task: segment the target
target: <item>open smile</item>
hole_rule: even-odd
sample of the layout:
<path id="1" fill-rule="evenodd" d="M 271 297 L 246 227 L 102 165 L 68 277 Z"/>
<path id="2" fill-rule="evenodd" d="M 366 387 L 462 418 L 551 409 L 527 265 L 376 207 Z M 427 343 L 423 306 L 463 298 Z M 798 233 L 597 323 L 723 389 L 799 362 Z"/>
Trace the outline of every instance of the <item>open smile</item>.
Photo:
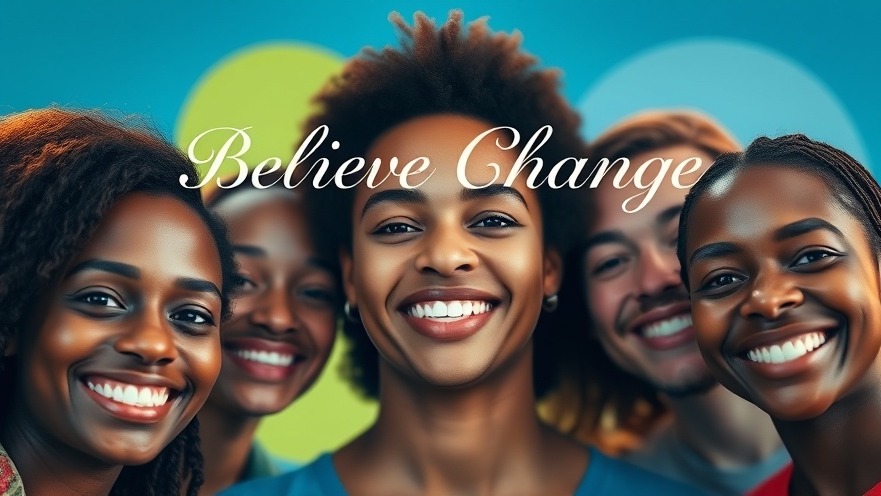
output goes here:
<path id="1" fill-rule="evenodd" d="M 166 416 L 175 402 L 182 394 L 182 390 L 170 387 L 164 384 L 147 382 L 139 383 L 116 379 L 107 376 L 91 374 L 80 378 L 79 382 L 90 398 L 101 407 L 116 417 L 127 421 L 139 423 L 151 423 L 159 421 Z"/>
<path id="2" fill-rule="evenodd" d="M 843 332 L 837 322 L 828 322 L 822 321 L 790 324 L 776 329 L 759 332 L 742 341 L 735 349 L 734 356 L 751 370 L 770 379 L 783 379 L 810 370 L 833 348 L 830 344 L 836 342 L 836 338 Z"/>
<path id="3" fill-rule="evenodd" d="M 689 303 L 683 303 L 654 309 L 647 312 L 634 319 L 628 326 L 631 332 L 639 338 L 647 347 L 657 350 L 665 350 L 677 348 L 695 342 Z"/>
<path id="4" fill-rule="evenodd" d="M 482 291 L 465 288 L 434 288 L 416 292 L 405 299 L 398 308 L 411 328 L 420 334 L 437 341 L 457 341 L 467 338 L 479 331 L 499 307 L 500 300 Z"/>
<path id="5" fill-rule="evenodd" d="M 307 360 L 307 356 L 296 346 L 291 343 L 251 337 L 243 337 L 223 341 L 223 347 L 227 358 L 231 361 L 241 370 L 256 380 L 264 382 L 271 382 L 282 381 L 290 377 L 298 367 L 301 364 Z"/>

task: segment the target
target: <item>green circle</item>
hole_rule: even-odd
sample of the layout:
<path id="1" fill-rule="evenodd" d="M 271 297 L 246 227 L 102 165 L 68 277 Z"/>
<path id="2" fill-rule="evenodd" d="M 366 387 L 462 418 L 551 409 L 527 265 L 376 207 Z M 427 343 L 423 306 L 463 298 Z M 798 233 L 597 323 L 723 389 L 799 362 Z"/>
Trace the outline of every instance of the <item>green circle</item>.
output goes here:
<path id="1" fill-rule="evenodd" d="M 219 62 L 204 75 L 191 92 L 180 113 L 176 127 L 175 142 L 185 152 L 193 139 L 208 130 L 223 127 L 246 128 L 251 141 L 251 148 L 240 157 L 251 167 L 270 157 L 279 157 L 283 167 L 287 165 L 302 134 L 302 124 L 314 108 L 310 100 L 330 77 L 340 71 L 344 62 L 342 58 L 319 47 L 290 43 L 272 43 L 248 48 L 233 54 Z M 371 424 L 376 414 L 376 405 L 359 399 L 340 375 L 344 344 L 342 337 L 338 337 L 333 353 L 322 375 L 310 391 L 285 410 L 264 420 L 258 429 L 257 437 L 270 451 L 284 458 L 305 462 L 322 452 L 337 448 Z M 193 152 L 196 157 L 206 158 L 217 152 L 233 132 L 208 134 L 197 142 Z M 238 164 L 226 159 L 217 176 L 224 177 L 238 172 Z M 200 173 L 205 174 L 208 164 L 200 165 Z"/>
<path id="2" fill-rule="evenodd" d="M 182 108 L 176 125 L 175 142 L 185 152 L 194 138 L 211 129 L 222 128 L 246 129 L 252 146 L 240 157 L 251 167 L 270 157 L 280 157 L 283 168 L 289 163 L 297 143 L 302 135 L 302 127 L 305 120 L 314 109 L 311 99 L 331 76 L 339 72 L 344 62 L 341 57 L 318 47 L 292 43 L 273 43 L 248 48 L 235 53 L 215 64 L 195 86 Z M 194 148 L 194 156 L 202 161 L 218 151 L 235 132 L 222 130 L 209 133 L 199 139 Z M 219 177 L 237 173 L 239 168 L 235 161 L 226 159 L 218 173 Z M 239 137 L 230 149 L 230 153 L 241 149 L 243 140 Z M 207 172 L 208 164 L 200 164 L 199 168 L 202 175 Z"/>

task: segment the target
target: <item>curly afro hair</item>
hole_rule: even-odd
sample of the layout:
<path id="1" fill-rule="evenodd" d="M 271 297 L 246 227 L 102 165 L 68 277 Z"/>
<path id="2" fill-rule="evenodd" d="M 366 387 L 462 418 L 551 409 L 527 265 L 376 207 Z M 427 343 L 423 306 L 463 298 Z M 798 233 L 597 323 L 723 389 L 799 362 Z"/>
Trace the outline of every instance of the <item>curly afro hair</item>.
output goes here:
<path id="1" fill-rule="evenodd" d="M 549 124 L 554 132 L 536 154 L 546 165 L 538 179 L 545 177 L 550 166 L 571 157 L 586 157 L 584 145 L 578 133 L 580 118 L 560 94 L 558 72 L 536 68 L 538 59 L 521 51 L 519 34 L 492 33 L 483 19 L 464 26 L 462 12 L 453 11 L 444 25 L 438 27 L 423 14 L 417 12 L 413 26 L 409 26 L 399 14 L 393 13 L 389 18 L 399 31 L 401 46 L 378 51 L 369 48 L 348 62 L 340 75 L 332 79 L 315 100 L 320 110 L 307 121 L 305 135 L 319 126 L 327 125 L 334 140 L 342 144 L 337 151 L 326 145 L 320 153 L 336 168 L 352 156 L 365 156 L 374 141 L 396 125 L 421 116 L 437 114 L 460 114 L 483 120 L 495 126 L 512 126 L 525 138 Z M 580 200 L 571 189 L 554 190 L 544 183 L 537 190 L 542 210 L 545 245 L 564 251 L 572 244 L 584 209 L 572 205 Z M 353 189 L 336 189 L 331 186 L 316 194 L 315 222 L 329 231 L 335 246 L 351 250 Z M 367 397 L 378 398 L 378 354 L 361 325 L 346 321 L 343 329 L 351 344 L 346 374 Z M 543 314 L 535 335 L 535 390 L 540 396 L 554 384 L 554 360 L 541 329 L 550 324 Z"/>
<path id="2" fill-rule="evenodd" d="M 236 281 L 236 268 L 224 227 L 204 208 L 199 190 L 185 189 L 178 182 L 181 177 L 197 180 L 196 170 L 186 157 L 168 143 L 146 132 L 126 127 L 98 114 L 46 108 L 0 118 L 0 309 L 0 348 L 5 349 L 9 341 L 28 329 L 27 322 L 33 312 L 31 305 L 59 278 L 69 262 L 82 250 L 115 203 L 129 193 L 136 192 L 172 197 L 185 203 L 203 219 L 212 233 L 220 256 L 223 273 L 222 318 L 226 319 L 230 312 L 230 297 Z M 151 462 L 141 466 L 124 468 L 111 494 L 179 494 L 186 483 L 188 495 L 196 495 L 202 479 L 198 424 L 195 419 Z M 5 363 L 1 395 L 8 398 L 15 387 L 15 363 Z M 4 362 L 17 362 L 16 357 L 7 357 Z"/>

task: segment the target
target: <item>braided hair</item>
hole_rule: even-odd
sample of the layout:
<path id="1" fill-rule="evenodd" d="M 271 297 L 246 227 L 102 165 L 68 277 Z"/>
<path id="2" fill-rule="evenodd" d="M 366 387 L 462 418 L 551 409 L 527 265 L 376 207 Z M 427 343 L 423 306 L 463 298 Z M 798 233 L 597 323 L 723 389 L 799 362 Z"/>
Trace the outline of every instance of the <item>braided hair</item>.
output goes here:
<path id="1" fill-rule="evenodd" d="M 680 218 L 677 252 L 680 263 L 682 280 L 688 290 L 689 286 L 687 274 L 688 265 L 686 255 L 688 219 L 696 203 L 709 188 L 730 174 L 749 167 L 772 166 L 785 166 L 807 171 L 823 179 L 836 199 L 860 222 L 877 256 L 881 245 L 881 187 L 866 168 L 848 154 L 828 144 L 810 139 L 801 133 L 773 138 L 761 137 L 752 142 L 743 152 L 724 154 L 718 158 L 687 195 Z"/>
<path id="2" fill-rule="evenodd" d="M 26 323 L 33 310 L 29 305 L 55 282 L 71 259 L 84 248 L 114 204 L 128 193 L 137 192 L 174 197 L 190 207 L 209 227 L 221 258 L 222 278 L 222 320 L 230 315 L 230 295 L 236 280 L 235 262 L 223 225 L 211 215 L 203 205 L 199 191 L 181 187 L 177 182 L 182 175 L 196 181 L 198 175 L 192 164 L 173 146 L 147 132 L 130 128 L 97 114 L 45 108 L 0 118 L 0 309 L 0 349 L 5 349 L 9 341 L 28 329 Z M 179 495 L 186 482 L 188 495 L 195 496 L 202 481 L 202 458 L 199 449 L 198 422 L 194 419 L 153 461 L 141 466 L 125 467 L 112 489 L 113 495 Z M 17 356 L 0 360 L 0 396 L 10 398 L 16 385 Z M 0 420 L 7 416 L 8 402 L 0 410 Z"/>

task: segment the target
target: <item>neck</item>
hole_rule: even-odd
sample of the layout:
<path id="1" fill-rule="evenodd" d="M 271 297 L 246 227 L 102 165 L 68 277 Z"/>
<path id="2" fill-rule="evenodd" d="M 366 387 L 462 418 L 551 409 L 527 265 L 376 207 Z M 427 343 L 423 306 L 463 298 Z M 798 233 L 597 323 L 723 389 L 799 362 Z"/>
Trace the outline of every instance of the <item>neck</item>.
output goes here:
<path id="1" fill-rule="evenodd" d="M 714 466 L 721 468 L 737 468 L 757 463 L 782 448 L 782 443 L 769 416 L 757 407 L 737 396 L 718 384 L 707 392 L 683 397 L 664 397 L 673 414 L 674 420 L 673 427 L 677 436 L 696 453 Z"/>
<path id="2" fill-rule="evenodd" d="M 21 476 L 25 492 L 32 495 L 49 494 L 53 495 L 104 496 L 109 494 L 123 467 L 96 459 L 48 437 L 46 434 L 31 424 L 24 412 L 13 411 L 2 427 L 2 443 Z"/>
<path id="3" fill-rule="evenodd" d="M 204 461 L 203 469 L 204 481 L 199 493 L 205 495 L 215 494 L 239 481 L 245 468 L 260 418 L 235 414 L 214 404 L 209 400 L 198 414 L 200 425 L 200 446 Z"/>
<path id="4" fill-rule="evenodd" d="M 402 376 L 384 361 L 380 368 L 381 388 L 380 413 L 373 427 L 336 455 L 335 462 L 345 483 L 369 494 L 370 480 L 395 480 L 396 492 L 443 494 L 491 494 L 530 493 L 529 487 L 541 492 L 542 483 L 571 494 L 585 468 L 586 450 L 541 424 L 536 414 L 530 347 L 517 362 L 472 386 L 448 390 L 425 386 L 424 382 Z M 360 478 L 356 471 L 371 472 L 373 477 Z M 557 480 L 542 481 L 549 474 Z M 370 460 L 370 467 L 365 466 L 363 460 Z"/>
<path id="5" fill-rule="evenodd" d="M 844 398 L 840 399 L 822 414 L 812 419 L 801 421 L 776 421 L 778 430 L 792 456 L 795 469 L 791 488 L 794 495 L 807 494 L 826 495 L 849 494 L 863 494 L 881 480 L 881 430 L 876 427 L 881 414 L 881 370 L 877 367 L 867 373 L 872 378 Z"/>

